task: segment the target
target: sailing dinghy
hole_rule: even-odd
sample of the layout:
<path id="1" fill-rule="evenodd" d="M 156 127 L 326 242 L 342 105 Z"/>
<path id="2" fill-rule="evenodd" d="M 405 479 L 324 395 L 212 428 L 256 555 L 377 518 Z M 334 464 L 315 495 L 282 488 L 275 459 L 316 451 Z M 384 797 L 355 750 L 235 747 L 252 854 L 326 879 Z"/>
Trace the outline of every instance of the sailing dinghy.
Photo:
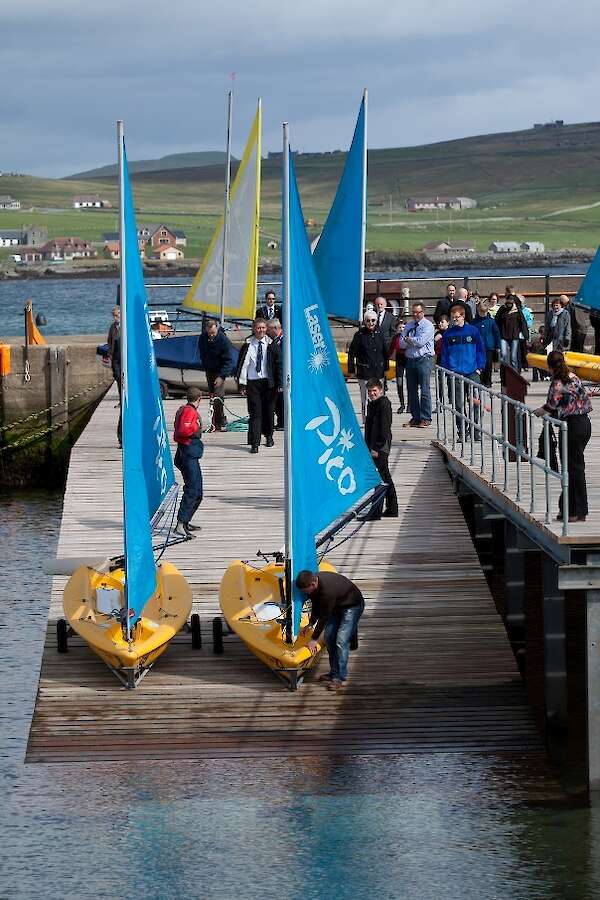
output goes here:
<path id="1" fill-rule="evenodd" d="M 252 320 L 255 314 L 259 250 L 260 183 L 261 175 L 261 104 L 260 100 L 241 161 L 231 189 L 229 183 L 232 96 L 230 91 L 229 102 L 226 179 L 224 212 L 217 225 L 205 256 L 181 307 L 185 311 L 219 318 L 222 325 L 225 319 L 238 322 Z M 206 389 L 203 361 L 198 358 L 197 343 L 192 336 L 175 336 L 155 347 L 160 380 L 167 385 L 195 386 Z M 232 362 L 232 373 L 237 362 L 237 356 Z"/>
<path id="2" fill-rule="evenodd" d="M 73 573 L 64 590 L 63 605 L 67 622 L 105 662 L 127 688 L 135 687 L 186 622 L 192 607 L 192 595 L 187 581 L 171 563 L 164 562 L 156 568 L 152 536 L 169 517 L 172 523 L 177 491 L 149 324 L 146 296 L 138 248 L 137 233 L 122 127 L 118 122 L 120 210 L 121 343 L 123 451 L 122 455 L 123 493 L 124 553 L 122 558 L 98 569 L 88 565 L 81 566 Z"/>
<path id="3" fill-rule="evenodd" d="M 311 635 L 301 633 L 309 618 L 304 596 L 294 584 L 301 569 L 317 570 L 317 547 L 329 547 L 334 535 L 359 513 L 375 503 L 385 490 L 366 446 L 340 368 L 306 232 L 285 125 L 284 134 L 283 245 L 285 532 L 283 562 L 268 563 L 263 569 L 238 559 L 230 564 L 220 584 L 220 606 L 229 627 L 241 638 L 245 645 L 294 690 L 315 661 L 307 645 Z M 322 560 L 320 569 L 334 569 Z"/>

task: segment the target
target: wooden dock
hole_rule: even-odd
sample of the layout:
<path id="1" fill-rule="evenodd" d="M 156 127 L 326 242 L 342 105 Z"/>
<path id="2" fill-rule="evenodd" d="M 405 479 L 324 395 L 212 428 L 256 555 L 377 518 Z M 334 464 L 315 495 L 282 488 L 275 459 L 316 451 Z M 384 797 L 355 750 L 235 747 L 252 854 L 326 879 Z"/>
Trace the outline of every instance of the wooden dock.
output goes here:
<path id="1" fill-rule="evenodd" d="M 452 445 L 453 426 L 451 412 L 445 413 L 446 425 L 440 415 L 440 439 L 433 442 L 448 458 L 454 471 L 464 473 L 481 493 L 511 508 L 513 515 L 519 517 L 525 526 L 529 525 L 548 543 L 555 544 L 566 552 L 569 547 L 600 545 L 600 430 L 598 426 L 600 419 L 600 398 L 592 396 L 592 435 L 585 452 L 589 513 L 585 522 L 568 523 L 568 535 L 563 535 L 563 523 L 556 521 L 561 485 L 557 478 L 550 478 L 550 521 L 546 521 L 545 476 L 540 468 L 533 468 L 525 461 L 521 463 L 519 480 L 517 461 L 509 462 L 507 484 L 504 491 L 504 460 L 501 448 L 485 435 L 482 442 L 466 440 L 464 446 L 457 441 Z M 544 404 L 548 390 L 548 382 L 529 383 L 526 402 L 529 407 L 536 408 Z M 500 404 L 495 406 L 495 432 L 501 435 L 502 429 Z M 542 428 L 542 420 L 534 419 L 535 426 L 534 453 L 538 450 L 537 436 Z M 484 413 L 483 426 L 491 432 L 490 413 Z M 495 456 L 495 481 L 493 479 L 492 456 Z M 434 418 L 433 428 L 435 433 L 437 424 Z M 499 385 L 494 382 L 494 388 L 499 390 Z M 598 386 L 593 386 L 594 393 Z"/>
<path id="2" fill-rule="evenodd" d="M 224 656 L 212 654 L 211 620 L 218 612 L 218 584 L 232 558 L 255 559 L 257 550 L 272 551 L 283 544 L 282 435 L 276 435 L 277 447 L 249 456 L 244 433 L 208 434 L 202 464 L 206 495 L 199 514 L 203 527 L 197 539 L 170 549 L 168 556 L 190 580 L 203 631 L 203 649 L 193 651 L 189 634 L 181 634 L 135 692 L 125 691 L 101 661 L 77 638 L 71 638 L 67 656 L 56 653 L 55 622 L 62 614 L 63 577 L 53 579 L 48 628 L 26 758 L 28 762 L 324 755 L 479 750 L 538 750 L 542 747 L 501 619 L 496 610 L 440 453 L 430 443 L 436 431 L 400 428 L 407 416 L 396 416 L 391 466 L 399 497 L 400 517 L 368 524 L 328 557 L 340 571 L 357 582 L 366 598 L 358 651 L 351 655 L 350 679 L 343 691 L 333 695 L 316 682 L 327 661 L 323 660 L 297 693 L 291 693 L 233 637 L 226 638 Z M 57 555 L 76 556 L 94 549 L 121 552 L 121 459 L 115 437 L 115 389 L 100 405 L 72 453 Z M 245 402 L 235 397 L 227 405 L 243 415 Z M 167 419 L 172 422 L 178 402 L 166 401 Z"/>

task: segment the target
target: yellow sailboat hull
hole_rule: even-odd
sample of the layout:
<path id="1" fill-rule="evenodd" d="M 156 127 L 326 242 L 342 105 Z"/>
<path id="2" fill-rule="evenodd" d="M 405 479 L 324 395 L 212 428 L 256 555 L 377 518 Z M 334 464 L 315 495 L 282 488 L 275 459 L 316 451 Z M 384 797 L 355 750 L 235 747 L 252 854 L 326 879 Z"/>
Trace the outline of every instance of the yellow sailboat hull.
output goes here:
<path id="1" fill-rule="evenodd" d="M 99 610 L 97 589 L 119 591 L 120 608 L 124 606 L 124 571 L 120 568 L 106 574 L 84 565 L 78 568 L 69 579 L 63 594 L 63 607 L 68 624 L 115 673 L 127 687 L 133 687 L 166 649 L 170 641 L 186 623 L 192 607 L 192 593 L 187 581 L 173 564 L 165 562 L 157 568 L 157 589 L 144 608 L 143 614 L 133 630 L 131 642 L 125 639 L 120 622 L 110 614 Z"/>
<path id="2" fill-rule="evenodd" d="M 348 371 L 348 353 L 340 351 L 337 354 L 339 363 L 345 378 L 350 377 Z M 395 359 L 391 359 L 389 362 L 389 367 L 387 371 L 387 379 L 395 379 L 396 375 L 396 366 Z"/>
<path id="3" fill-rule="evenodd" d="M 324 644 L 318 642 L 318 653 L 313 656 L 307 646 L 310 636 L 300 634 L 293 646 L 285 642 L 284 610 L 277 619 L 262 622 L 259 616 L 265 604 L 281 604 L 280 583 L 284 570 L 283 565 L 272 563 L 258 569 L 237 559 L 229 565 L 222 579 L 220 587 L 220 603 L 224 618 L 232 631 L 236 633 L 250 651 L 294 689 L 304 675 L 315 663 Z M 321 562 L 320 571 L 337 571 L 328 562 Z M 304 612 L 301 621 L 301 630 L 308 624 L 309 616 Z"/>
<path id="4" fill-rule="evenodd" d="M 600 382 L 600 357 L 592 354 L 580 353 L 567 351 L 564 355 L 567 366 L 580 378 L 583 380 L 594 382 Z M 546 355 L 529 353 L 527 356 L 528 364 L 533 367 L 544 370 L 549 371 Z"/>

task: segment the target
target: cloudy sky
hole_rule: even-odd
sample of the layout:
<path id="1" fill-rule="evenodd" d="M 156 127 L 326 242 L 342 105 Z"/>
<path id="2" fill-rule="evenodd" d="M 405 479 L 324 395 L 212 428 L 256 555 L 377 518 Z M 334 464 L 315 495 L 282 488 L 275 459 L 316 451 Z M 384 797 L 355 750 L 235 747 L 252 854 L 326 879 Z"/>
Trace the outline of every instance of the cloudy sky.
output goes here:
<path id="1" fill-rule="evenodd" d="M 573 0 L 567 5 L 556 0 L 503 0 L 301 0 L 229 0 L 210 4 L 196 0 L 106 0 L 94 5 L 28 0 L 23 11 L 3 0 L 1 12 L 2 65 L 0 169 L 55 177 L 115 161 L 115 119 L 124 118 L 130 159 L 151 158 L 182 151 L 223 149 L 229 74 L 235 72 L 234 152 L 240 152 L 259 94 L 263 99 L 263 149 L 280 149 L 282 121 L 289 120 L 293 146 L 305 150 L 334 149 L 348 145 L 363 87 L 369 87 L 369 146 L 405 146 L 474 134 L 530 127 L 533 122 L 561 118 L 569 122 L 597 120 L 600 116 L 600 55 L 597 51 L 600 5 L 594 0 Z"/>

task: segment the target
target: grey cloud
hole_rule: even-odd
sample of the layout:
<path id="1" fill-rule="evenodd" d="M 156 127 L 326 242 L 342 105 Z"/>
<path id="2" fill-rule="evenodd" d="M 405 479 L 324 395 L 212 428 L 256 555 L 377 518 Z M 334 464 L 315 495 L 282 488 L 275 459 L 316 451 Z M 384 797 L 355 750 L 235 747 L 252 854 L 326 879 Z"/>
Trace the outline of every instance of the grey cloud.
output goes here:
<path id="1" fill-rule="evenodd" d="M 239 154 L 258 94 L 263 95 L 264 149 L 279 148 L 281 121 L 290 121 L 294 146 L 319 150 L 348 145 L 363 86 L 370 87 L 370 145 L 375 147 L 407 145 L 490 131 L 526 127 L 539 118 L 561 117 L 573 121 L 594 117 L 599 69 L 594 37 L 600 29 L 600 8 L 581 0 L 571 3 L 567 14 L 558 0 L 529 4 L 508 0 L 500 6 L 475 0 L 406 0 L 402 4 L 381 0 L 310 0 L 293 4 L 259 0 L 253 3 L 198 4 L 196 0 L 181 0 L 171 12 L 163 3 L 107 0 L 95 8 L 34 0 L 27 5 L 27 24 L 16 6 L 3 12 L 4 70 L 18 73 L 15 90 L 0 94 L 0 116 L 5 124 L 0 167 L 55 176 L 109 162 L 114 158 L 114 124 L 117 117 L 125 119 L 130 159 L 186 150 L 222 148 L 224 140 L 225 100 L 231 70 L 237 71 L 234 148 Z"/>

